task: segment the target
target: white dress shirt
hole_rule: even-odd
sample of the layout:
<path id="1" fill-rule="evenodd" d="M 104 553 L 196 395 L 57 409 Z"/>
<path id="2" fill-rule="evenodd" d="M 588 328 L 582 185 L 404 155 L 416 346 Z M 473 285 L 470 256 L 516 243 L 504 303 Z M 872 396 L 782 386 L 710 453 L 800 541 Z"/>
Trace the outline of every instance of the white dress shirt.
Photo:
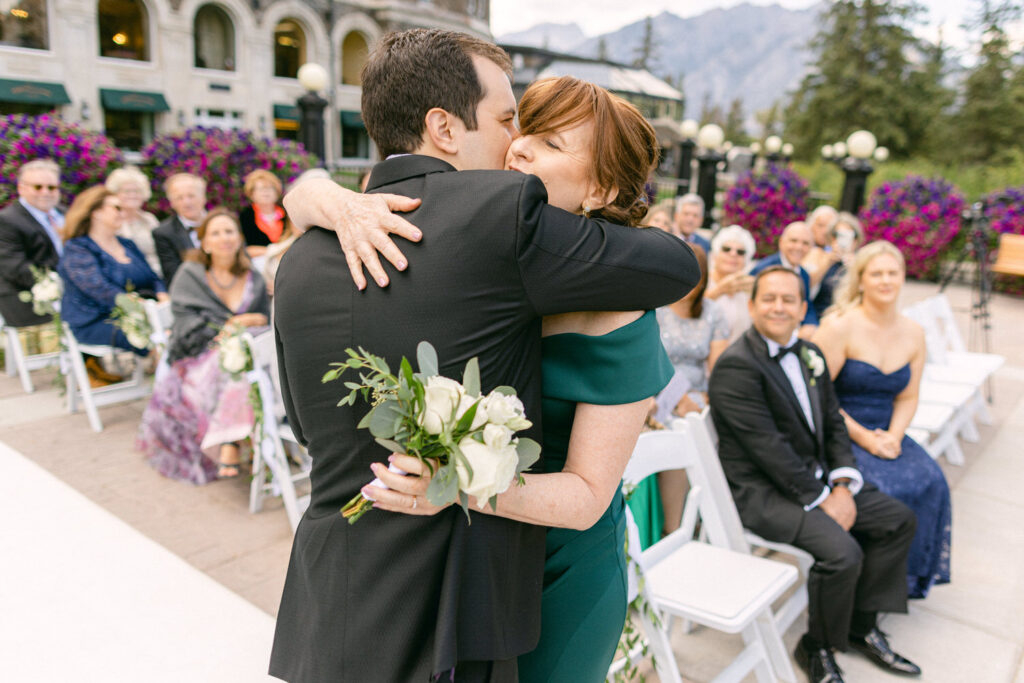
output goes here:
<path id="1" fill-rule="evenodd" d="M 55 209 L 51 209 L 49 212 L 43 211 L 31 205 L 22 198 L 18 197 L 21 204 L 44 229 L 54 246 L 59 257 L 63 252 L 63 241 L 58 230 L 64 227 L 64 218 L 62 214 Z"/>
<path id="2" fill-rule="evenodd" d="M 790 352 L 778 361 L 780 366 L 787 377 L 791 385 L 812 432 L 816 431 L 807 385 L 800 367 L 801 360 L 796 352 Z M 830 471 L 828 479 L 828 485 L 823 487 L 822 494 L 803 509 L 808 511 L 820 505 L 829 495 L 836 479 L 849 479 L 849 491 L 855 496 L 861 489 L 863 485 L 863 480 L 859 470 L 851 467 L 841 467 Z M 774 359 L 782 347 L 776 342 L 762 335 L 762 339 L 766 342 L 769 356 Z M 795 330 L 786 348 L 798 342 L 798 336 Z M 823 471 L 819 466 L 814 473 L 816 478 L 821 479 Z"/>

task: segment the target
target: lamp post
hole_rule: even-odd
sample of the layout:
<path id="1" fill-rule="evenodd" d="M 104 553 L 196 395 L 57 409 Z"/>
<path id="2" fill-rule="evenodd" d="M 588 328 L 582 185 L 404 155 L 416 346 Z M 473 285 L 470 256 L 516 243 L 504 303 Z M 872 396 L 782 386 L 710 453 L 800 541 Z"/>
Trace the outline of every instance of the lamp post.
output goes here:
<path id="1" fill-rule="evenodd" d="M 300 84 L 307 92 L 298 99 L 297 103 L 300 113 L 300 124 L 299 137 L 306 150 L 316 155 L 320 161 L 322 167 L 325 163 L 325 136 L 323 114 L 324 110 L 329 102 L 317 93 L 328 86 L 328 75 L 326 70 L 320 65 L 313 63 L 307 63 L 299 68 L 297 76 Z"/>
<path id="2" fill-rule="evenodd" d="M 841 144 L 844 152 L 849 151 L 849 156 L 842 160 L 841 166 L 845 173 L 845 179 L 839 209 L 855 215 L 864 202 L 865 191 L 868 177 L 874 169 L 869 161 L 876 150 L 877 142 L 873 134 L 865 130 L 858 130 L 850 135 L 845 143 L 837 143 L 833 145 L 834 149 Z"/>
<path id="3" fill-rule="evenodd" d="M 719 149 L 724 141 L 724 133 L 721 127 L 715 124 L 708 124 L 700 128 L 696 142 L 700 150 L 698 157 L 698 180 L 697 191 L 703 200 L 705 207 L 703 228 L 711 228 L 713 221 L 713 211 L 715 204 L 718 165 L 724 158 Z"/>
<path id="4" fill-rule="evenodd" d="M 764 145 L 764 149 L 767 161 L 771 163 L 777 163 L 780 159 L 780 152 L 783 146 L 783 142 L 779 136 L 773 135 L 765 139 Z"/>
<path id="5" fill-rule="evenodd" d="M 677 172 L 678 182 L 676 196 L 682 196 L 690 191 L 694 150 L 696 146 L 695 138 L 700 130 L 696 120 L 688 119 L 679 124 L 683 139 L 680 145 L 680 157 Z"/>
<path id="6" fill-rule="evenodd" d="M 760 142 L 754 141 L 749 145 L 749 149 L 751 153 L 751 168 L 755 167 L 758 157 L 762 150 L 762 146 Z"/>
<path id="7" fill-rule="evenodd" d="M 781 149 L 782 161 L 787 164 L 790 162 L 794 153 L 795 149 L 793 144 L 787 142 L 782 145 Z"/>

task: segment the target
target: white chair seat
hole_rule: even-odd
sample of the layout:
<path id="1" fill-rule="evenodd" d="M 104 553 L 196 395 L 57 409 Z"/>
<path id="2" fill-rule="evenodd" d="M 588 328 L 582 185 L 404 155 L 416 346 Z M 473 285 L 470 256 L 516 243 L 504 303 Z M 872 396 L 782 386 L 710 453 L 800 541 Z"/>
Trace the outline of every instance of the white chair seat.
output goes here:
<path id="1" fill-rule="evenodd" d="M 728 633 L 739 633 L 758 613 L 771 606 L 799 576 L 796 568 L 791 565 L 752 556 L 698 542 L 691 542 L 684 545 L 644 574 L 661 608 Z"/>
<path id="2" fill-rule="evenodd" d="M 66 351 L 62 352 L 62 366 L 66 368 L 66 384 L 68 408 L 69 413 L 77 413 L 79 400 L 83 404 L 91 427 L 96 432 L 102 432 L 103 426 L 98 411 L 98 407 L 145 398 L 151 393 L 152 387 L 145 377 L 143 363 L 138 358 L 131 376 L 120 382 L 97 388 L 91 387 L 87 371 L 82 357 L 83 353 L 99 357 L 114 356 L 119 353 L 129 353 L 121 349 L 110 346 L 78 344 L 68 324 L 63 323 L 63 338 Z"/>
<path id="3" fill-rule="evenodd" d="M 6 372 L 8 376 L 18 375 L 23 389 L 26 393 L 33 393 L 35 388 L 29 372 L 59 364 L 60 352 L 27 355 L 18 332 L 18 328 L 6 326 L 1 315 L 0 317 L 0 326 L 3 330 L 6 342 L 5 353 L 5 360 Z"/>
<path id="4" fill-rule="evenodd" d="M 919 402 L 917 410 L 911 422 L 911 426 L 932 433 L 940 432 L 951 420 L 955 409 L 948 405 Z"/>

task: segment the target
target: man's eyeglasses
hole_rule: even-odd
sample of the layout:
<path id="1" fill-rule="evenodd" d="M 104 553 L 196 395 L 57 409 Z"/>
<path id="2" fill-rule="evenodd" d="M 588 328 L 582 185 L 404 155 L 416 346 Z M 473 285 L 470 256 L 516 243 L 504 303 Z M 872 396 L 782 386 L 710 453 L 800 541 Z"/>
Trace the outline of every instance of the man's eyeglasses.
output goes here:
<path id="1" fill-rule="evenodd" d="M 735 253 L 739 256 L 746 256 L 747 250 L 743 248 L 738 248 L 727 245 L 723 245 L 720 249 L 721 252 L 727 254 L 731 253 Z"/>
<path id="2" fill-rule="evenodd" d="M 59 189 L 59 185 L 41 184 L 31 184 L 27 186 L 38 192 L 45 190 L 49 192 L 55 191 Z"/>

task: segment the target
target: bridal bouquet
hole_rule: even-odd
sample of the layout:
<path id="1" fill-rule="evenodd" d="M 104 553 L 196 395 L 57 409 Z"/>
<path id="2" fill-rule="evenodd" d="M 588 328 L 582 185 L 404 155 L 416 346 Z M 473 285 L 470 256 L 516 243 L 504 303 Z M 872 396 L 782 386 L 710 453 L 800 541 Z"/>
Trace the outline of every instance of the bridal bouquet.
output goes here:
<path id="1" fill-rule="evenodd" d="M 489 502 L 496 509 L 496 497 L 514 482 L 523 483 L 521 474 L 539 458 L 540 445 L 531 439 L 514 436 L 515 432 L 529 428 L 532 423 L 525 417 L 523 405 L 511 387 L 498 387 L 485 396 L 481 394 L 478 360 L 474 358 L 466 364 L 462 383 L 439 375 L 436 351 L 428 342 L 421 342 L 417 348 L 418 373 L 414 373 L 410 362 L 403 356 L 398 374 L 392 374 L 385 360 L 365 351 L 346 349 L 349 359 L 334 363 L 321 379 L 324 383 L 336 380 L 350 368 L 359 372 L 359 382 L 347 381 L 344 385 L 351 391 L 337 405 L 353 405 L 358 395 L 373 406 L 357 427 L 367 429 L 379 444 L 393 452 L 415 456 L 425 463 L 433 474 L 426 497 L 433 505 L 442 506 L 458 501 L 469 518 L 468 496 L 475 496 L 481 509 Z M 360 493 L 341 509 L 351 525 L 372 508 L 372 502 Z M 372 485 L 384 486 L 378 479 Z"/>
<path id="2" fill-rule="evenodd" d="M 59 274 L 47 268 L 43 268 L 33 265 L 29 265 L 34 279 L 34 283 L 30 290 L 18 292 L 19 301 L 32 304 L 33 312 L 39 316 L 58 316 L 57 305 L 63 294 L 63 284 Z"/>
<path id="3" fill-rule="evenodd" d="M 253 364 L 249 347 L 244 338 L 245 328 L 237 325 L 226 325 L 219 335 L 219 340 L 217 346 L 220 367 L 234 379 L 241 379 L 243 374 L 253 369 Z"/>
<path id="4" fill-rule="evenodd" d="M 129 344 L 138 349 L 149 349 L 153 347 L 151 336 L 153 331 L 146 313 L 143 299 L 138 293 L 130 291 L 118 294 L 115 298 L 115 306 L 110 315 L 110 322 L 124 333 Z"/>

